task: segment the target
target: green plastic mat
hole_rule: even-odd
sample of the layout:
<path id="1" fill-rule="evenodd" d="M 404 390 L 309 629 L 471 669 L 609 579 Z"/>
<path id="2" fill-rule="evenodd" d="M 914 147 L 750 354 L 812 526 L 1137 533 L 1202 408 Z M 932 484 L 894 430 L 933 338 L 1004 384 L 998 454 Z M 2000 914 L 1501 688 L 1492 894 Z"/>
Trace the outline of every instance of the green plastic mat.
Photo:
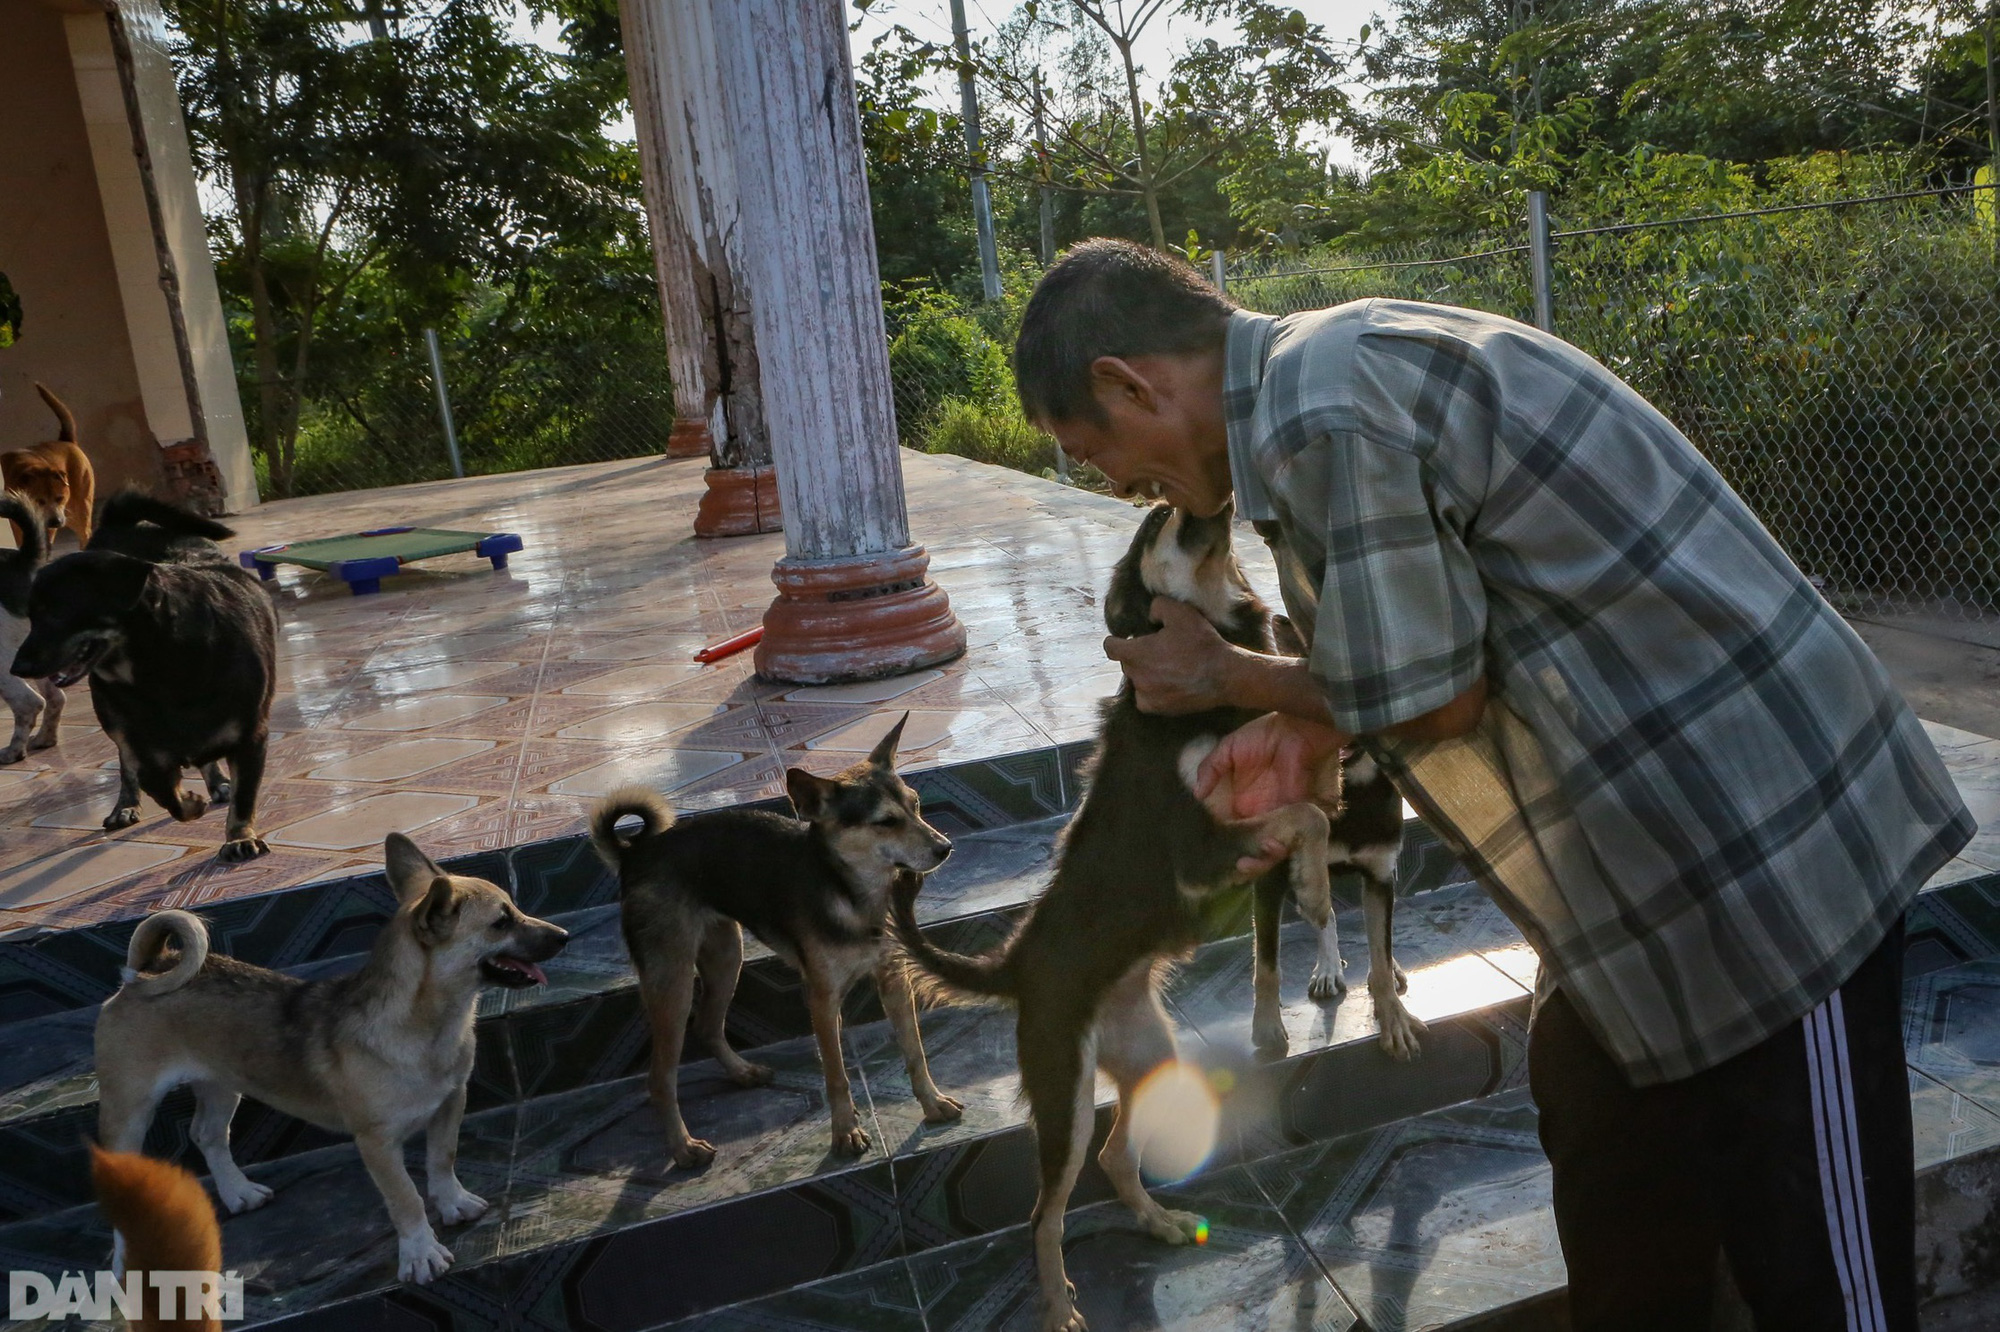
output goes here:
<path id="1" fill-rule="evenodd" d="M 257 558 L 266 562 L 291 564 L 322 571 L 339 562 L 392 558 L 406 562 L 475 549 L 489 534 L 413 527 L 396 533 L 358 534 L 295 542 L 257 552 Z"/>

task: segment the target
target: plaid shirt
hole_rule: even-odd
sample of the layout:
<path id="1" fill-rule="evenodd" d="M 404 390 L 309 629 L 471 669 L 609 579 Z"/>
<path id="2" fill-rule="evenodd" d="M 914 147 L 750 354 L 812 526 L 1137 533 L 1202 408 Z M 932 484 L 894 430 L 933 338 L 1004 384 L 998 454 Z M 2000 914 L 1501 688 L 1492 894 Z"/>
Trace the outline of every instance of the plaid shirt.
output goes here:
<path id="1" fill-rule="evenodd" d="M 1858 967 L 1931 874 L 1969 840 L 1975 826 L 1931 744 L 1879 664 L 1690 442 L 1634 391 L 1571 345 L 1505 318 L 1452 307 L 1376 299 L 1280 319 L 1238 312 L 1228 328 L 1225 398 L 1238 509 L 1272 539 L 1287 609 L 1311 642 L 1310 665 L 1342 730 L 1365 736 L 1412 804 L 1460 854 L 1540 953 L 1544 985 L 1559 984 L 1636 1085 L 1672 1080 L 1720 1063 L 1801 1017 Z M 1374 735 L 1460 696 L 1484 676 L 1492 699 L 1478 729 L 1461 739 L 1423 746 Z"/>

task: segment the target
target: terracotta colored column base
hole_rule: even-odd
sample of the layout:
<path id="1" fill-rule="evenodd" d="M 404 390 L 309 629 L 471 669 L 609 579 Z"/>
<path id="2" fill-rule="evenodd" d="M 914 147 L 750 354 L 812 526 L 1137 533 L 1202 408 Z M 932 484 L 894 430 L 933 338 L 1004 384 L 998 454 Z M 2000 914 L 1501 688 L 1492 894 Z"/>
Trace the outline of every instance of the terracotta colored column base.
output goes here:
<path id="1" fill-rule="evenodd" d="M 664 455 L 669 458 L 682 458 L 708 456 L 711 451 L 711 436 L 707 423 L 701 419 L 677 418 L 671 429 Z"/>
<path id="2" fill-rule="evenodd" d="M 782 531 L 782 518 L 775 469 L 769 466 L 760 468 L 710 468 L 705 474 L 707 489 L 700 502 L 694 525 L 695 534 L 700 537 L 729 537 Z"/>
<path id="3" fill-rule="evenodd" d="M 946 593 L 927 577 L 928 555 L 922 546 L 836 560 L 812 561 L 780 560 L 771 576 L 780 593 L 764 615 L 764 636 L 755 653 L 755 670 L 765 678 L 789 683 L 824 684 L 865 680 L 900 674 L 956 658 L 966 650 L 966 632 L 952 611 Z"/>

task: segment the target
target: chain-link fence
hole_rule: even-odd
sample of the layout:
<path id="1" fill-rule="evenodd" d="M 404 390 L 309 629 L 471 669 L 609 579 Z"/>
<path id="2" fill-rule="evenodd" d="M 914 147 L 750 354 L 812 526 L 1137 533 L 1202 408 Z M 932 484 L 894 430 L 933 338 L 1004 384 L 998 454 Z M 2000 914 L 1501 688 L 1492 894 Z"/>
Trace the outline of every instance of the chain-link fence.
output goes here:
<path id="1" fill-rule="evenodd" d="M 1846 611 L 1971 618 L 2000 612 L 2000 260 L 1988 191 L 1953 189 L 1552 233 L 1550 294 L 1554 331 L 1608 365 L 1660 408 L 1703 450 L 1805 571 Z M 1346 254 L 1318 263 L 1236 264 L 1227 271 L 1231 294 L 1251 308 L 1282 314 L 1364 296 L 1412 297 L 1475 306 L 1529 321 L 1534 309 L 1530 247 L 1519 238 L 1454 255 Z"/>
<path id="2" fill-rule="evenodd" d="M 294 437 L 262 441 L 255 452 L 261 495 L 278 498 L 448 478 L 455 474 L 478 475 L 651 455 L 663 451 L 674 419 L 672 392 L 660 330 L 636 327 L 631 336 L 568 344 L 548 336 L 512 337 L 493 333 L 439 343 L 444 405 L 426 340 L 412 337 L 356 361 L 352 371 L 335 355 L 307 379 Z M 245 403 L 254 401 L 257 387 L 245 385 Z"/>

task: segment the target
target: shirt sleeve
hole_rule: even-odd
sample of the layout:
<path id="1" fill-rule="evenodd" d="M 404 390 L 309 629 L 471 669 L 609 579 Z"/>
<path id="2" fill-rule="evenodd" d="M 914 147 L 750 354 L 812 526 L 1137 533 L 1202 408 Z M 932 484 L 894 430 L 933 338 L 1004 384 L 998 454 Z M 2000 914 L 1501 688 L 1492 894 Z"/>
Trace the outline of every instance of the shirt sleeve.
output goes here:
<path id="1" fill-rule="evenodd" d="M 1453 523 L 1440 515 L 1421 460 L 1410 452 L 1343 431 L 1324 439 L 1330 470 L 1325 535 L 1327 552 L 1309 665 L 1325 694 L 1338 728 L 1366 736 L 1431 712 L 1471 689 L 1484 673 L 1485 594 L 1476 569 Z"/>

